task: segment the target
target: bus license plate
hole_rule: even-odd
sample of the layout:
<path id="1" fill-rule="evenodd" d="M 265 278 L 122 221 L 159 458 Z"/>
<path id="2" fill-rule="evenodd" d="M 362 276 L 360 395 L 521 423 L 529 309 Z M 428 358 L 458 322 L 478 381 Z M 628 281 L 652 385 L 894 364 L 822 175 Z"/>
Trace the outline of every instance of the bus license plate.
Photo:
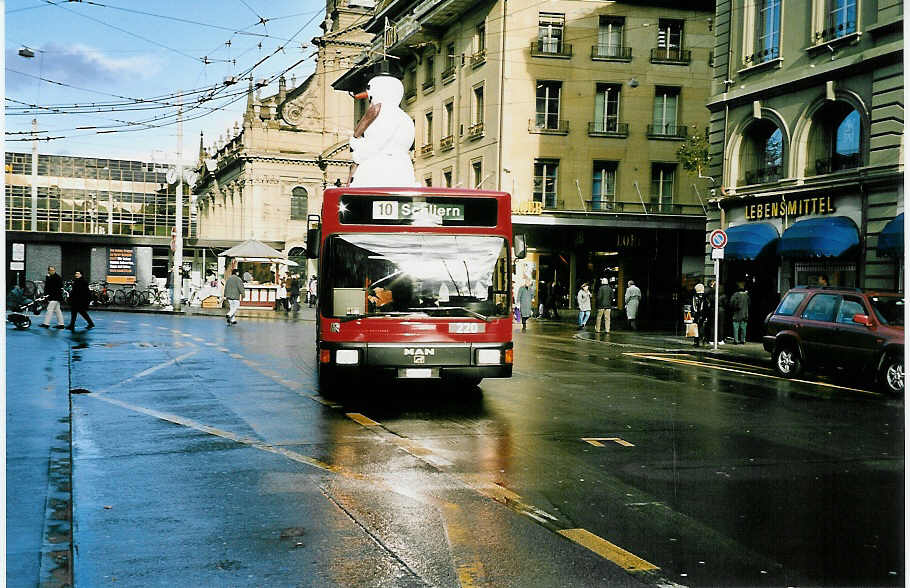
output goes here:
<path id="1" fill-rule="evenodd" d="M 456 334 L 470 334 L 485 333 L 485 323 L 449 323 L 449 333 Z"/>
<path id="2" fill-rule="evenodd" d="M 419 379 L 434 378 L 434 370 L 430 368 L 405 368 L 399 370 L 399 377 L 404 378 L 415 378 Z"/>

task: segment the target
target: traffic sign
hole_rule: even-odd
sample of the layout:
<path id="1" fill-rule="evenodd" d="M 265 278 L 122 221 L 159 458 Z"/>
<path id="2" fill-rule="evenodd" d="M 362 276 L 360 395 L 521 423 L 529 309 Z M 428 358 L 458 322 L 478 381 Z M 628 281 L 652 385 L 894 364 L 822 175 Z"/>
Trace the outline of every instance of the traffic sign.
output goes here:
<path id="1" fill-rule="evenodd" d="M 723 249 L 727 243 L 728 239 L 727 235 L 722 229 L 716 229 L 711 232 L 709 239 L 711 246 L 716 249 Z"/>

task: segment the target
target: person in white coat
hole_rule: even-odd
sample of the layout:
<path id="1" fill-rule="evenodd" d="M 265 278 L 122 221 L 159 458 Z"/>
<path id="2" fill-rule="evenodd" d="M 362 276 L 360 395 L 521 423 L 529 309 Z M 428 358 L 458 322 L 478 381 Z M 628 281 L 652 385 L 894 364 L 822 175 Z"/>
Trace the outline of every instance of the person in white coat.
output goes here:
<path id="1" fill-rule="evenodd" d="M 370 106 L 355 128 L 350 144 L 353 161 L 357 164 L 349 187 L 415 187 L 420 185 L 416 180 L 413 164 L 410 155 L 410 150 L 415 138 L 414 121 L 399 107 L 404 93 L 402 82 L 393 76 L 382 75 L 371 78 L 365 93 L 357 94 L 356 98 L 369 97 Z"/>
<path id="2" fill-rule="evenodd" d="M 632 330 L 638 330 L 637 319 L 638 310 L 641 298 L 642 297 L 641 290 L 636 286 L 634 281 L 629 280 L 624 299 L 626 308 L 626 314 L 629 325 Z"/>

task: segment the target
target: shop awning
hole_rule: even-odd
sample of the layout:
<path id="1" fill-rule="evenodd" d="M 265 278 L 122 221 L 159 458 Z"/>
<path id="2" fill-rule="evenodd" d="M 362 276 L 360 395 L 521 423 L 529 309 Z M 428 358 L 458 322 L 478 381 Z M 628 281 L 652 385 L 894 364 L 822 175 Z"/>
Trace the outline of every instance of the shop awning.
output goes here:
<path id="1" fill-rule="evenodd" d="M 878 256 L 899 257 L 904 257 L 904 214 L 901 213 L 887 224 L 879 235 L 877 249 Z"/>
<path id="2" fill-rule="evenodd" d="M 837 258 L 852 252 L 859 244 L 859 234 L 856 225 L 852 219 L 843 216 L 811 218 L 799 221 L 783 232 L 778 243 L 778 254 L 783 257 L 800 259 L 815 258 Z"/>
<path id="3" fill-rule="evenodd" d="M 773 253 L 779 234 L 777 228 L 767 223 L 751 223 L 731 227 L 726 230 L 728 241 L 724 251 L 724 260 L 755 260 L 761 253 L 769 251 Z"/>

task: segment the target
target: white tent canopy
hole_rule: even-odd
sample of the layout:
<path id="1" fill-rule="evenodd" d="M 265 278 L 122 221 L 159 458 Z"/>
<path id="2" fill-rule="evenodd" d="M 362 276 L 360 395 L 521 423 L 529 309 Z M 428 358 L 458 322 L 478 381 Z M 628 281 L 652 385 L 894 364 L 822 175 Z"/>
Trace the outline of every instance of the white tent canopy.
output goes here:
<path id="1" fill-rule="evenodd" d="M 250 239 L 219 254 L 219 257 L 244 258 L 259 261 L 261 257 L 262 260 L 269 261 L 286 260 L 286 255 L 257 240 Z"/>

